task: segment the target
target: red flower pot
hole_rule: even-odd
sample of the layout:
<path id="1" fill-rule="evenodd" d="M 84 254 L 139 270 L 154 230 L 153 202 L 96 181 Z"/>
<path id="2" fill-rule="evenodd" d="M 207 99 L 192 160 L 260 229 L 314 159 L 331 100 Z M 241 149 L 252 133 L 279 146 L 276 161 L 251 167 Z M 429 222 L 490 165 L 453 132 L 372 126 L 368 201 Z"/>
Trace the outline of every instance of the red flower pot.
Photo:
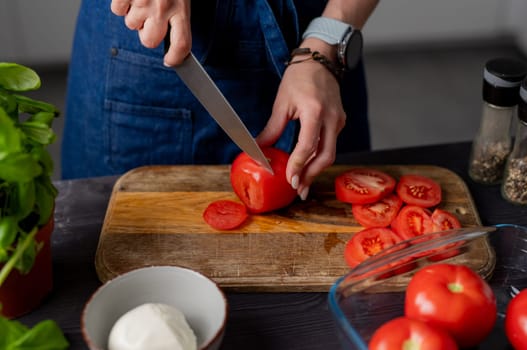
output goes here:
<path id="1" fill-rule="evenodd" d="M 35 236 L 36 241 L 43 245 L 37 254 L 34 265 L 28 274 L 22 275 L 18 270 L 13 269 L 0 288 L 0 303 L 2 307 L 0 311 L 1 315 L 8 318 L 16 318 L 31 311 L 39 305 L 52 289 L 53 282 L 52 269 L 51 244 L 51 236 L 54 226 L 54 221 L 53 217 L 43 226 Z"/>

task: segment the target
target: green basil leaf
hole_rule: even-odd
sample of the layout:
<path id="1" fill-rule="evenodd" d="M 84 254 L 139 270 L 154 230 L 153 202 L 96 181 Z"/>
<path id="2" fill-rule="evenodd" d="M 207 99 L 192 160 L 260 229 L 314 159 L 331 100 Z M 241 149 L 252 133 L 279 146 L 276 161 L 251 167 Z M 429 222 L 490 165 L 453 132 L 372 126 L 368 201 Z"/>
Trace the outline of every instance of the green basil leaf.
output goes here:
<path id="1" fill-rule="evenodd" d="M 53 320 L 45 320 L 34 326 L 30 331 L 26 333 L 13 344 L 13 350 L 30 350 L 28 349 L 37 350 L 61 350 L 69 348 L 69 344 L 58 325 Z"/>
<path id="2" fill-rule="evenodd" d="M 9 257 L 8 250 L 4 249 L 5 248 L 0 247 L 0 263 L 4 263 L 8 261 Z M 1 310 L 1 303 L 0 305 L 0 312 Z M 1 346 L 0 349 L 2 349 Z"/>
<path id="3" fill-rule="evenodd" d="M 20 259 L 19 258 L 13 266 L 22 274 L 28 274 L 32 267 L 33 267 L 37 252 L 37 244 L 34 238 L 29 242 L 26 248 L 22 253 Z M 21 234 L 16 246 L 15 252 L 20 250 L 23 246 L 22 242 L 24 241 L 28 234 Z"/>
<path id="4" fill-rule="evenodd" d="M 0 108 L 4 109 L 7 114 L 10 115 L 16 115 L 18 112 L 18 106 L 15 97 L 11 94 L 0 90 Z"/>
<path id="5" fill-rule="evenodd" d="M 0 331 L 0 349 L 15 350 L 63 350 L 69 348 L 69 343 L 60 328 L 54 320 L 45 320 L 38 323 L 33 328 L 29 329 L 18 321 L 11 321 L 4 319 L 4 321 L 0 321 L 0 328 L 3 328 L 7 338 L 2 337 L 2 331 Z"/>
<path id="6" fill-rule="evenodd" d="M 21 134 L 19 130 L 15 127 L 14 123 L 8 116 L 2 108 L 0 108 L 0 159 L 5 157 L 6 153 L 13 152 L 17 152 L 21 150 Z"/>
<path id="7" fill-rule="evenodd" d="M 34 158 L 30 154 L 18 153 L 9 153 L 2 159 L 0 159 L 0 178 L 8 182 L 29 182 L 42 173 L 42 168 Z"/>
<path id="8" fill-rule="evenodd" d="M 43 225 L 48 222 L 53 213 L 55 201 L 58 192 L 52 183 L 49 177 L 44 178 L 43 175 L 37 179 L 36 184 L 36 198 L 39 214 L 40 216 L 38 224 Z"/>
<path id="9" fill-rule="evenodd" d="M 27 182 L 18 182 L 16 185 L 16 199 L 17 207 L 16 212 L 17 218 L 20 220 L 26 217 L 34 210 L 36 201 L 36 187 L 34 181 L 29 181 Z"/>
<path id="10" fill-rule="evenodd" d="M 42 111 L 43 112 L 38 112 L 30 117 L 27 121 L 30 122 L 39 122 L 43 123 L 49 127 L 51 127 L 54 120 L 56 116 L 54 113 Z"/>
<path id="11" fill-rule="evenodd" d="M 43 168 L 42 175 L 46 174 L 50 176 L 54 175 L 53 174 L 54 166 L 53 160 L 50 154 L 47 150 L 42 147 L 35 147 L 31 150 L 31 154 L 33 157 L 42 167 Z"/>
<path id="12" fill-rule="evenodd" d="M 14 63 L 0 62 L 0 86 L 7 90 L 14 91 L 23 91 L 34 90 L 39 88 L 41 84 L 40 78 L 35 71 L 27 67 Z"/>
<path id="13" fill-rule="evenodd" d="M 49 103 L 29 98 L 25 96 L 21 95 L 14 95 L 17 101 L 18 105 L 19 112 L 24 113 L 35 114 L 39 112 L 47 112 L 52 113 L 56 116 L 58 116 L 60 112 L 55 106 Z"/>
<path id="14" fill-rule="evenodd" d="M 18 229 L 17 220 L 12 216 L 7 216 L 0 218 L 0 248 L 7 248 L 15 241 Z"/>
<path id="15" fill-rule="evenodd" d="M 27 121 L 20 124 L 20 127 L 27 137 L 32 140 L 40 144 L 44 145 L 48 145 L 54 142 L 56 135 L 50 127 L 46 124 L 39 121 Z"/>
<path id="16" fill-rule="evenodd" d="M 0 349 L 11 349 L 11 345 L 18 339 L 22 337 L 29 329 L 24 325 L 18 321 L 14 320 L 8 320 L 7 318 L 0 316 Z"/>
<path id="17" fill-rule="evenodd" d="M 0 215 L 3 216 L 9 215 L 9 207 L 8 209 L 9 204 L 8 201 L 12 190 L 11 187 L 12 185 L 0 179 Z"/>

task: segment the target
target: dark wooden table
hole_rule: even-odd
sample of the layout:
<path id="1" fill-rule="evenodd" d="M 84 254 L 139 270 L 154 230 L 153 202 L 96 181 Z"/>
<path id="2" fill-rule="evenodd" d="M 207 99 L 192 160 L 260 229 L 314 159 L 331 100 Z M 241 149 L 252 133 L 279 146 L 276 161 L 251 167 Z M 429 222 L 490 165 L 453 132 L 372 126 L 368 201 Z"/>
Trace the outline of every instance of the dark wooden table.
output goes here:
<path id="1" fill-rule="evenodd" d="M 94 269 L 94 258 L 101 228 L 113 185 L 118 177 L 102 177 L 68 181 L 56 181 L 59 192 L 56 207 L 56 221 L 52 244 L 54 268 L 54 291 L 38 309 L 19 319 L 29 326 L 45 319 L 53 319 L 60 325 L 71 344 L 71 349 L 86 349 L 80 329 L 80 317 L 85 302 L 100 284 Z M 303 349 L 339 349 L 339 343 L 327 304 L 327 293 L 233 293 L 227 295 L 229 304 L 229 316 L 222 349 Z M 348 164 L 431 164 L 446 167 L 461 176 L 468 185 L 483 224 L 490 225 L 505 223 L 527 225 L 527 207 L 521 207 L 510 204 L 501 198 L 499 186 L 482 186 L 468 179 L 467 166 L 470 150 L 470 143 L 460 143 L 351 154 L 339 157 L 337 163 Z"/>

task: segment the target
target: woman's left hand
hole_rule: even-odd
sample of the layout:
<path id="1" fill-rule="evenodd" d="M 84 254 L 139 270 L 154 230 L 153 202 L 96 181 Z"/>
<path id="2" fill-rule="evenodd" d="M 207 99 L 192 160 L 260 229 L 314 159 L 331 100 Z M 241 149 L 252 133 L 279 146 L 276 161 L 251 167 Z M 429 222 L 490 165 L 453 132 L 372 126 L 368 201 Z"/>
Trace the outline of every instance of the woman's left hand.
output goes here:
<path id="1" fill-rule="evenodd" d="M 317 175 L 334 162 L 336 155 L 336 144 L 338 135 L 345 125 L 346 116 L 341 101 L 339 83 L 329 70 L 320 63 L 312 60 L 290 65 L 284 73 L 273 107 L 272 114 L 266 126 L 258 136 L 256 141 L 263 146 L 270 146 L 277 141 L 290 120 L 300 120 L 300 127 L 298 141 L 291 154 L 286 171 L 286 176 L 289 182 L 303 200 L 307 198 L 309 187 Z"/>

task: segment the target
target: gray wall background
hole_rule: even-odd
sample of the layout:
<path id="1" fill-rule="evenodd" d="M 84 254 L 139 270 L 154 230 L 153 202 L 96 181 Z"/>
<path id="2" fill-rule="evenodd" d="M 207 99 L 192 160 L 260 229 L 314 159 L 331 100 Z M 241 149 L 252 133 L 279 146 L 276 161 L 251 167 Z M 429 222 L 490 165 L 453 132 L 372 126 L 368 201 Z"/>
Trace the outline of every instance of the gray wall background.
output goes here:
<path id="1" fill-rule="evenodd" d="M 523 51 L 527 53 L 527 23 L 524 19 L 527 12 L 527 0 L 382 0 L 364 30 L 366 41 L 366 50 L 374 50 L 401 46 L 445 44 L 453 41 L 498 39 L 502 37 L 512 37 Z M 68 63 L 77 12 L 80 4 L 80 0 L 0 0 L 0 59 L 4 61 L 15 61 L 19 63 L 34 65 L 59 64 Z"/>

